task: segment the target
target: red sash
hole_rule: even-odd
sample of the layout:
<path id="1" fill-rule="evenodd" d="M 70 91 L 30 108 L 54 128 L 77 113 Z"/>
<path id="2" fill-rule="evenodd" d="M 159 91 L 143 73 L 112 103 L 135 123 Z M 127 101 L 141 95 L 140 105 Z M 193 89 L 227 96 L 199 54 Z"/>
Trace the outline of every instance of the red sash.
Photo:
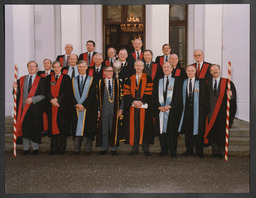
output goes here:
<path id="1" fill-rule="evenodd" d="M 46 76 L 45 77 L 45 72 L 40 75 L 40 76 L 45 78 Z M 49 72 L 51 73 L 47 75 L 50 75 L 55 74 L 53 72 Z"/>
<path id="2" fill-rule="evenodd" d="M 63 74 L 67 75 L 68 73 L 68 69 L 64 69 L 62 72 L 62 74 Z"/>
<path id="3" fill-rule="evenodd" d="M 105 66 L 110 66 L 110 61 L 109 60 L 105 60 Z"/>
<path id="4" fill-rule="evenodd" d="M 22 124 L 27 111 L 29 109 L 30 105 L 25 103 L 23 110 L 22 112 L 23 100 L 23 89 L 25 78 L 25 76 L 24 76 L 22 77 L 21 77 L 19 82 L 20 90 L 20 96 L 19 105 L 17 121 L 17 137 L 23 136 L 22 135 Z M 27 98 L 33 97 L 34 96 L 38 86 L 39 82 L 41 78 L 42 77 L 36 76 L 33 83 Z"/>
<path id="5" fill-rule="evenodd" d="M 63 66 L 64 58 L 65 57 L 59 57 L 59 61 L 62 66 Z"/>
<path id="6" fill-rule="evenodd" d="M 159 59 L 159 63 L 162 67 L 164 63 L 164 56 L 161 56 Z"/>
<path id="7" fill-rule="evenodd" d="M 208 69 L 209 65 L 209 64 L 204 63 L 201 70 L 199 75 L 199 79 L 204 79 Z"/>
<path id="8" fill-rule="evenodd" d="M 87 59 L 88 61 L 88 53 L 84 53 L 83 56 L 83 60 L 84 60 L 88 63 Z M 91 61 L 89 67 L 93 67 L 94 65 L 94 61 L 93 60 L 94 54 L 91 58 Z"/>
<path id="9" fill-rule="evenodd" d="M 216 119 L 221 105 L 223 100 L 223 98 L 226 92 L 226 87 L 227 79 L 223 78 L 221 78 L 220 90 L 220 94 L 218 98 L 217 102 L 215 106 L 214 111 L 209 122 L 208 121 L 208 116 L 206 119 L 206 123 L 204 139 L 204 143 L 206 143 L 207 145 L 208 141 L 207 136 L 215 122 Z"/>
<path id="10" fill-rule="evenodd" d="M 181 71 L 182 70 L 177 68 L 175 72 L 175 76 L 179 77 L 181 72 Z"/>
<path id="11" fill-rule="evenodd" d="M 57 122 L 57 118 L 58 108 L 60 107 L 56 107 L 52 105 L 52 135 L 55 135 L 60 134 L 60 133 Z M 60 75 L 58 79 L 56 84 L 54 85 L 51 84 L 51 95 L 54 97 L 52 98 L 57 98 L 59 95 L 60 86 L 63 78 L 63 75 Z M 54 82 L 55 82 L 55 75 L 52 75 L 51 78 L 51 83 Z"/>
<path id="12" fill-rule="evenodd" d="M 132 53 L 132 54 L 135 60 L 137 61 L 137 57 L 135 52 Z M 140 60 L 144 59 L 143 58 L 143 54 L 141 50 L 140 56 Z"/>
<path id="13" fill-rule="evenodd" d="M 152 66 L 152 73 L 151 78 L 152 76 L 152 80 L 153 82 L 157 71 L 157 68 L 158 64 L 157 63 L 153 63 Z"/>

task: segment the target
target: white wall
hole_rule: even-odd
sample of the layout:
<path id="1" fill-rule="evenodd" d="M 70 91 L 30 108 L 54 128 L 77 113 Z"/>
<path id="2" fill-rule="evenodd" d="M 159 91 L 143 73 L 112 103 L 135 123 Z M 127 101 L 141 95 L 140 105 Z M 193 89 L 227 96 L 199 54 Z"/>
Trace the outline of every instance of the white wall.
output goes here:
<path id="1" fill-rule="evenodd" d="M 146 28 L 145 32 L 146 36 L 146 42 L 144 43 L 145 47 L 144 49 L 151 49 L 153 52 L 153 61 L 158 56 L 163 54 L 162 49 L 162 45 L 166 43 L 169 43 L 169 5 L 146 5 Z"/>

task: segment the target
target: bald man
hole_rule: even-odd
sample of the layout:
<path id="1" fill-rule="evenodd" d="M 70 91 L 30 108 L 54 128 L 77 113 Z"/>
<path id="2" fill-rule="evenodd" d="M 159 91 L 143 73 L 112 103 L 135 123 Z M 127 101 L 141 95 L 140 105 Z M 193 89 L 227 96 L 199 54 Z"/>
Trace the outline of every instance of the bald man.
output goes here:
<path id="1" fill-rule="evenodd" d="M 70 65 L 69 60 L 69 58 L 73 50 L 73 45 L 71 44 L 66 44 L 64 48 L 65 49 L 65 53 L 66 54 L 57 56 L 56 61 L 59 61 L 62 66 L 63 67 L 68 66 Z"/>
<path id="2" fill-rule="evenodd" d="M 187 77 L 185 70 L 186 69 L 181 68 L 178 63 L 179 63 L 179 59 L 177 54 L 171 54 L 169 58 L 169 62 L 172 66 L 173 68 L 172 73 L 172 77 L 178 77 L 182 79 L 188 78 Z"/>
<path id="3" fill-rule="evenodd" d="M 135 62 L 135 61 L 139 60 L 143 60 L 144 61 L 142 48 L 143 44 L 142 40 L 138 39 L 136 39 L 134 40 L 132 45 L 133 45 L 134 50 L 129 53 L 128 55 L 128 59 L 129 65 L 132 65 L 133 66 Z"/>

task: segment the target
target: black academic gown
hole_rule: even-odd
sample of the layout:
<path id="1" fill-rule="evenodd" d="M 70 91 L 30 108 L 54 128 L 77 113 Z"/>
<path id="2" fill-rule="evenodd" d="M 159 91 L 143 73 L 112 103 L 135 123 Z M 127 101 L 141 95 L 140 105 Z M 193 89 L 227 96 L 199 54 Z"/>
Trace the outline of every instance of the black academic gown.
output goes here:
<path id="1" fill-rule="evenodd" d="M 134 50 L 130 52 L 129 51 L 127 60 L 129 64 L 130 65 L 133 67 L 134 67 L 134 64 L 137 59 L 137 55 L 135 51 L 136 50 Z M 143 53 L 142 49 L 140 55 L 140 60 L 144 61 Z M 134 58 L 134 56 L 135 54 L 136 58 Z"/>
<path id="2" fill-rule="evenodd" d="M 87 97 L 82 104 L 86 110 L 86 116 L 84 126 L 85 124 L 84 137 L 85 137 L 93 139 L 95 132 L 96 134 L 97 124 L 97 107 L 96 109 L 98 102 L 97 104 L 96 93 L 96 84 L 94 78 L 93 80 L 90 87 L 90 88 L 88 92 L 88 96 Z M 73 136 L 75 137 L 76 132 L 77 120 L 78 120 L 75 105 L 78 104 L 78 103 L 75 97 L 73 89 L 73 87 L 72 85 L 71 102 L 73 108 L 72 117 L 73 117 L 72 122 L 73 122 L 72 127 Z M 80 80 L 78 75 L 78 87 L 80 87 Z M 84 81 L 84 85 L 86 82 L 87 81 Z M 85 79 L 88 80 L 88 78 Z"/>
<path id="3" fill-rule="evenodd" d="M 57 97 L 59 105 L 57 116 L 57 122 L 58 128 L 60 132 L 67 135 L 69 127 L 67 120 L 68 120 L 68 105 L 70 101 L 69 98 L 70 98 L 71 86 L 71 82 L 69 76 L 61 74 L 63 75 L 63 76 L 60 87 L 58 97 Z M 48 126 L 49 124 L 48 132 L 49 130 L 49 135 L 52 135 L 52 121 L 51 123 L 52 117 L 52 104 L 50 103 L 51 99 L 53 99 L 54 98 L 51 93 L 51 87 L 54 82 L 52 82 L 51 77 L 52 79 L 52 75 L 48 75 L 46 79 L 46 99 L 48 106 L 48 111 L 47 111 L 49 122 Z"/>
<path id="4" fill-rule="evenodd" d="M 208 81 L 212 76 L 210 72 L 210 69 L 211 63 L 203 61 L 203 64 L 200 71 L 199 76 L 199 77 L 196 78 L 207 80 L 205 81 L 208 82 Z M 203 74 L 203 69 L 204 67 L 207 68 L 206 73 Z M 197 70 L 197 63 L 193 63 L 193 64 L 196 68 Z"/>
<path id="5" fill-rule="evenodd" d="M 131 75 L 135 74 L 135 70 L 133 65 L 129 65 L 128 61 L 126 61 L 125 64 L 118 74 L 118 78 L 124 82 L 127 77 L 128 79 Z"/>
<path id="6" fill-rule="evenodd" d="M 227 103 L 227 99 L 226 90 L 228 90 L 228 81 L 226 81 L 226 84 L 225 93 L 219 110 L 215 121 L 207 137 L 209 138 L 210 142 L 213 142 L 223 148 L 225 147 L 226 124 L 226 119 Z M 236 89 L 233 83 L 234 82 L 231 82 L 231 86 L 232 96 L 230 102 L 230 114 L 229 121 L 230 125 L 228 126 L 231 126 L 236 113 L 237 108 L 236 99 Z M 214 107 L 215 107 L 213 99 L 214 95 L 212 88 L 212 79 L 213 81 L 212 77 L 209 81 L 208 86 L 209 91 L 210 89 L 210 97 L 211 95 L 210 102 L 211 106 L 210 107 L 210 112 L 208 115 L 208 121 L 209 123 L 212 116 L 212 115 Z M 216 96 L 218 99 L 220 92 L 220 85 L 223 78 L 221 78 L 218 87 L 217 96 Z"/>
<path id="7" fill-rule="evenodd" d="M 146 73 L 151 76 L 151 77 L 154 83 L 156 79 L 157 82 L 158 80 L 158 79 L 164 75 L 163 72 L 162 68 L 159 63 L 153 62 L 151 61 L 148 69 L 146 65 L 148 64 L 145 62 L 144 61 L 144 66 L 143 73 Z"/>
<path id="8" fill-rule="evenodd" d="M 180 67 L 177 65 L 174 69 L 173 67 L 172 76 L 173 77 L 177 78 L 176 77 L 183 79 L 183 80 L 187 78 L 187 75 L 185 69 Z"/>

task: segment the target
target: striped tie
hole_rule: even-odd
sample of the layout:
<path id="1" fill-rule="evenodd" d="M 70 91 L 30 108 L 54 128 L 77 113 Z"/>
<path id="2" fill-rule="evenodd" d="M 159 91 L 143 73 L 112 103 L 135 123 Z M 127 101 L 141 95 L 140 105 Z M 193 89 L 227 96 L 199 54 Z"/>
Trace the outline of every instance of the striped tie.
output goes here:
<path id="1" fill-rule="evenodd" d="M 83 80 L 83 76 L 81 76 L 80 90 L 80 95 L 82 93 L 83 89 L 84 81 Z"/>

